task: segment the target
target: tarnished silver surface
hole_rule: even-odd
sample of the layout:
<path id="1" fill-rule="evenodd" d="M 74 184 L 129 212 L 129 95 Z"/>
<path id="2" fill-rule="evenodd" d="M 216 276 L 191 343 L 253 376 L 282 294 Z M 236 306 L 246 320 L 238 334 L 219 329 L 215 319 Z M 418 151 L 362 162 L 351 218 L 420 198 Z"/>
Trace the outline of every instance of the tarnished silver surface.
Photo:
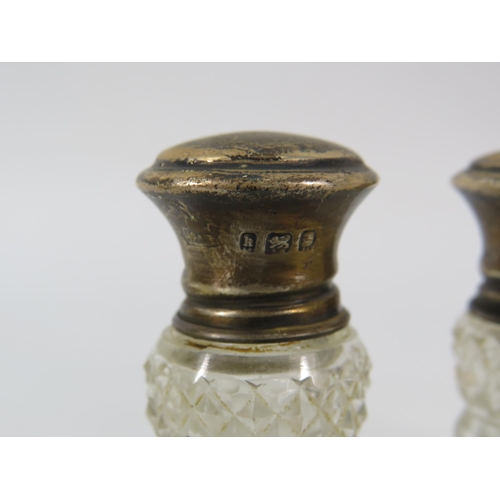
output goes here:
<path id="1" fill-rule="evenodd" d="M 338 290 L 331 281 L 337 270 L 336 251 L 341 232 L 351 213 L 377 181 L 377 177 L 354 152 L 336 144 L 308 137 L 268 132 L 246 132 L 205 138 L 176 146 L 161 153 L 154 165 L 139 176 L 138 185 L 168 218 L 179 237 L 186 265 L 182 281 L 187 297 L 174 319 L 174 325 L 180 331 L 193 337 L 232 342 L 270 342 L 307 338 L 327 334 L 344 327 L 348 321 L 348 312 L 341 307 Z"/>
<path id="2" fill-rule="evenodd" d="M 500 322 L 500 152 L 498 152 L 478 159 L 465 171 L 456 176 L 454 180 L 455 184 L 465 196 L 473 208 L 481 226 L 484 242 L 484 252 L 482 260 L 482 271 L 485 279 L 477 295 L 470 304 L 471 311 L 485 319 L 496 322 Z"/>

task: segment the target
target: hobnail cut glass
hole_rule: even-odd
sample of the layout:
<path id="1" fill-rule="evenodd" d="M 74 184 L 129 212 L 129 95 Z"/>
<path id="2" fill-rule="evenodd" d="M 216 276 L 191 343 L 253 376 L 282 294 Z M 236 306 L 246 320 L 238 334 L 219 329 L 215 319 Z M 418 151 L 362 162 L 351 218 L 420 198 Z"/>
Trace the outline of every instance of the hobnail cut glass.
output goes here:
<path id="1" fill-rule="evenodd" d="M 349 326 L 330 335 L 309 340 L 270 344 L 234 344 L 209 342 L 191 338 L 170 327 L 165 330 L 146 363 L 148 390 L 148 402 L 147 415 L 157 435 L 162 436 L 355 436 L 366 417 L 365 391 L 369 383 L 370 362 L 365 348 L 353 328 Z"/>
<path id="2" fill-rule="evenodd" d="M 500 436 L 500 324 L 490 322 L 472 314 L 466 314 L 460 319 L 455 328 L 455 343 L 454 347 L 457 360 L 457 366 L 456 373 L 459 387 L 467 406 L 459 420 L 456 429 L 457 436 Z"/>

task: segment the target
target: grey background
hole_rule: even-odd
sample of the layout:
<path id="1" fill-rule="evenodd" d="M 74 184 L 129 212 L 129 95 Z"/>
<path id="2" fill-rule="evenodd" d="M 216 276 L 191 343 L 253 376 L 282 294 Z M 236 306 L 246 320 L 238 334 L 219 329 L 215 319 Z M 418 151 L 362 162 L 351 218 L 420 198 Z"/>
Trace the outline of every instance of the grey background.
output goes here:
<path id="1" fill-rule="evenodd" d="M 169 322 L 184 295 L 179 282 L 183 265 L 178 241 L 158 210 L 135 188 L 135 176 L 151 164 L 161 150 L 183 141 L 211 134 L 242 130 L 277 130 L 311 135 L 337 142 L 356 150 L 381 177 L 381 183 L 352 216 L 340 243 L 338 284 L 345 304 L 373 359 L 372 384 L 368 397 L 369 417 L 361 433 L 366 436 L 397 436 L 450 435 L 463 405 L 455 385 L 451 330 L 479 282 L 480 235 L 472 213 L 450 183 L 450 178 L 476 157 L 499 149 L 500 65 L 491 64 L 3 64 L 0 73 L 0 435 L 117 435 L 124 436 L 153 435 L 146 418 L 143 362 L 162 330 Z"/>

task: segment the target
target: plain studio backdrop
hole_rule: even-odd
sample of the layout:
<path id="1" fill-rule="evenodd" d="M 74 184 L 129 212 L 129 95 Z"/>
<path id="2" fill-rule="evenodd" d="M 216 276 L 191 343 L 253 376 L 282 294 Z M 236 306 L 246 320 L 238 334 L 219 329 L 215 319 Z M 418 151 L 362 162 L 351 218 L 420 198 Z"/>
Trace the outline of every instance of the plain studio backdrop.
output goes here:
<path id="1" fill-rule="evenodd" d="M 0 66 L 0 435 L 136 436 L 153 434 L 145 415 L 146 398 L 143 362 L 184 297 L 180 282 L 183 265 L 179 243 L 160 211 L 134 186 L 137 174 L 152 164 L 159 151 L 183 141 L 231 131 L 272 130 L 315 136 L 353 148 L 380 175 L 381 183 L 360 206 L 347 225 L 340 244 L 338 283 L 344 303 L 373 360 L 372 384 L 367 396 L 368 418 L 362 430 L 363 436 L 450 436 L 463 406 L 455 384 L 452 328 L 479 284 L 480 234 L 471 211 L 449 180 L 477 157 L 500 148 L 500 64 L 328 64 L 5 64 Z"/>

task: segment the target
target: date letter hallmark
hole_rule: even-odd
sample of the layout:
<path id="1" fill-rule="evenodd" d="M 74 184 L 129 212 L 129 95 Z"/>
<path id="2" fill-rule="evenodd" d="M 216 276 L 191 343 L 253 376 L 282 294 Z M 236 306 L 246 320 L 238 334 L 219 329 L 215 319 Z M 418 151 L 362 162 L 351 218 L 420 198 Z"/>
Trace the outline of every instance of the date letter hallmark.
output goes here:
<path id="1" fill-rule="evenodd" d="M 292 242 L 292 235 L 289 233 L 269 233 L 266 240 L 265 254 L 272 254 L 280 252 L 286 253 L 290 250 Z"/>
<path id="2" fill-rule="evenodd" d="M 256 247 L 257 239 L 257 234 L 253 233 L 243 233 L 240 237 L 240 249 L 246 251 L 250 252 L 254 252 Z"/>
<path id="3" fill-rule="evenodd" d="M 300 236 L 299 240 L 299 244 L 298 247 L 299 251 L 308 250 L 310 250 L 313 246 L 316 240 L 316 232 L 313 230 L 309 230 L 307 231 L 303 231 Z"/>

